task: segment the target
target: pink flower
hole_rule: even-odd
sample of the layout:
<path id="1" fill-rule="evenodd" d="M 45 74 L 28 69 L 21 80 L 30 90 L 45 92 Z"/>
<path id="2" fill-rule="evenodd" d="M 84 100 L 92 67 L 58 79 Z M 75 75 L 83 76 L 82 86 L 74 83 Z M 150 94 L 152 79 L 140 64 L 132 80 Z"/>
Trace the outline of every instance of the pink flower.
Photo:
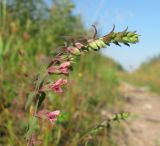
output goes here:
<path id="1" fill-rule="evenodd" d="M 64 68 L 69 67 L 71 66 L 71 62 L 69 61 L 67 61 L 63 63 L 60 65 L 60 68 Z"/>
<path id="2" fill-rule="evenodd" d="M 55 123 L 55 121 L 56 121 L 58 116 L 60 115 L 60 111 L 58 110 L 50 112 L 47 113 L 47 117 L 51 123 Z"/>
<path id="3" fill-rule="evenodd" d="M 68 81 L 64 79 L 61 78 L 59 79 L 55 82 L 51 84 L 45 85 L 42 87 L 41 87 L 40 91 L 43 92 L 50 90 L 55 91 L 57 93 L 63 93 L 62 87 L 60 86 L 67 84 Z"/>
<path id="4" fill-rule="evenodd" d="M 55 91 L 57 93 L 62 93 L 63 91 L 61 87 L 62 85 L 67 84 L 68 81 L 63 79 L 58 79 L 57 81 L 49 86 L 49 89 Z"/>
<path id="5" fill-rule="evenodd" d="M 59 74 L 61 73 L 67 75 L 69 74 L 69 69 L 71 65 L 71 62 L 69 61 L 67 61 L 63 63 L 58 67 L 59 66 L 52 66 L 48 68 L 48 73 L 52 73 Z"/>
<path id="6" fill-rule="evenodd" d="M 59 68 L 59 69 L 61 72 L 62 73 L 66 75 L 70 74 L 69 73 L 69 69 L 71 65 L 71 62 L 69 61 L 65 61 L 67 62 L 62 63 Z"/>
<path id="7" fill-rule="evenodd" d="M 49 120 L 51 123 L 55 123 L 57 119 L 57 118 L 60 114 L 60 111 L 58 110 L 54 111 L 42 110 L 40 111 L 35 115 L 40 118 Z"/>

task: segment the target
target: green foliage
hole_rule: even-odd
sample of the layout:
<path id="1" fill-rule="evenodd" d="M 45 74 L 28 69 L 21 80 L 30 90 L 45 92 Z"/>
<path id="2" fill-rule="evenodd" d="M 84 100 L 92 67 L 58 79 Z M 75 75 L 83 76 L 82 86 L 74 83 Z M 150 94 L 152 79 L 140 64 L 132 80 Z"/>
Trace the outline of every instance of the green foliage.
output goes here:
<path id="1" fill-rule="evenodd" d="M 160 60 L 158 56 L 154 58 L 153 58 L 148 61 L 147 61 L 140 66 L 140 68 L 131 73 L 122 73 L 122 78 L 127 81 L 131 83 L 141 87 L 145 87 L 147 89 L 157 93 L 160 94 L 159 86 L 160 82 L 159 76 L 160 74 L 159 67 L 160 69 Z"/>
<path id="2" fill-rule="evenodd" d="M 69 122 L 69 114 L 65 112 L 61 112 L 61 114 L 58 118 L 56 123 L 58 124 L 62 124 L 68 122 Z"/>

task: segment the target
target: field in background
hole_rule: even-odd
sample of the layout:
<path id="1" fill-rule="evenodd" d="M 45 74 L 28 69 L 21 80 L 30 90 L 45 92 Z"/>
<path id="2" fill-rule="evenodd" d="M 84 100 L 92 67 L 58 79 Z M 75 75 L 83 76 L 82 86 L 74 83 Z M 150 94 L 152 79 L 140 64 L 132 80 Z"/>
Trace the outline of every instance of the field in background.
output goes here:
<path id="1" fill-rule="evenodd" d="M 122 77 L 125 81 L 138 86 L 143 87 L 147 90 L 149 90 L 156 93 L 160 94 L 160 85 L 159 87 L 160 83 L 160 58 L 158 57 L 156 57 L 148 61 L 141 65 L 141 67 L 135 71 L 130 73 L 122 73 Z"/>

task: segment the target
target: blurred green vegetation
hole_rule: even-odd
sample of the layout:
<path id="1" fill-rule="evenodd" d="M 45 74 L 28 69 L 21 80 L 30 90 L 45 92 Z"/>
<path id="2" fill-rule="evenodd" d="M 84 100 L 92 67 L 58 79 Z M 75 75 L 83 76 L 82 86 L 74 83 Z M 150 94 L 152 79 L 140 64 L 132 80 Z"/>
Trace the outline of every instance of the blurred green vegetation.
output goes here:
<path id="1" fill-rule="evenodd" d="M 27 145 L 24 136 L 27 128 L 28 118 L 28 114 L 24 110 L 24 106 L 29 92 L 33 90 L 34 86 L 34 78 L 41 68 L 41 65 L 47 62 L 46 56 L 54 53 L 58 47 L 64 45 L 63 36 L 73 36 L 74 39 L 89 36 L 89 31 L 84 28 L 80 15 L 73 15 L 72 10 L 74 9 L 74 5 L 68 0 L 55 0 L 49 8 L 43 0 L 4 0 L 0 2 L 0 84 L 0 145 L 11 146 L 20 146 Z M 118 71 L 123 69 L 111 59 L 102 56 L 96 52 L 94 52 L 89 55 L 87 54 L 78 59 L 74 67 L 74 69 L 69 78 L 70 82 L 66 89 L 67 91 L 62 95 L 56 95 L 51 92 L 47 95 L 47 99 L 44 105 L 47 109 L 54 110 L 59 109 L 65 113 L 62 122 L 60 119 L 53 131 L 50 126 L 42 126 L 38 138 L 43 140 L 39 145 L 46 146 L 50 145 L 59 146 L 76 146 L 80 145 L 95 146 L 110 146 L 115 144 L 105 130 L 95 135 L 86 137 L 85 140 L 80 140 L 80 135 L 89 128 L 96 125 L 107 117 L 109 113 L 116 112 L 121 109 L 120 96 L 117 88 L 119 84 Z"/>
<path id="2" fill-rule="evenodd" d="M 155 56 L 157 57 L 154 57 L 143 63 L 138 69 L 131 73 L 122 73 L 122 78 L 126 81 L 132 84 L 134 84 L 138 86 L 142 87 L 142 86 L 151 91 L 156 93 L 160 94 L 159 86 L 160 84 L 160 77 L 159 79 L 160 73 L 160 69 L 159 71 L 160 65 L 160 56 Z"/>

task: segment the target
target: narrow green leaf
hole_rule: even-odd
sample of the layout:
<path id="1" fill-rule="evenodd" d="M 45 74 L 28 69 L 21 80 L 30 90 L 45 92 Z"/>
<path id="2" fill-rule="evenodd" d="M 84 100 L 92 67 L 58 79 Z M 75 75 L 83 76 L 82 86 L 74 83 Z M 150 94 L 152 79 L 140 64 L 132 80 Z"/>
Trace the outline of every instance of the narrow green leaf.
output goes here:
<path id="1" fill-rule="evenodd" d="M 41 87 L 42 86 L 46 76 L 47 75 L 43 72 L 45 72 L 43 67 L 43 70 L 41 72 L 42 74 L 38 76 L 38 78 L 36 86 L 36 90 L 38 91 Z"/>
<path id="2" fill-rule="evenodd" d="M 28 130 L 25 136 L 26 139 L 28 140 L 37 128 L 37 118 L 35 117 L 30 117 L 28 126 Z"/>
<path id="3" fill-rule="evenodd" d="M 43 102 L 45 98 L 46 95 L 43 91 L 41 94 L 40 92 L 38 99 L 39 99 L 38 104 L 38 110 L 39 108 Z"/>
<path id="4" fill-rule="evenodd" d="M 0 38 L 0 57 L 3 53 L 3 41 L 1 35 Z"/>
<path id="5" fill-rule="evenodd" d="M 25 110 L 30 106 L 34 98 L 37 94 L 37 93 L 38 92 L 34 91 L 30 93 L 27 99 L 26 105 L 25 106 Z"/>

